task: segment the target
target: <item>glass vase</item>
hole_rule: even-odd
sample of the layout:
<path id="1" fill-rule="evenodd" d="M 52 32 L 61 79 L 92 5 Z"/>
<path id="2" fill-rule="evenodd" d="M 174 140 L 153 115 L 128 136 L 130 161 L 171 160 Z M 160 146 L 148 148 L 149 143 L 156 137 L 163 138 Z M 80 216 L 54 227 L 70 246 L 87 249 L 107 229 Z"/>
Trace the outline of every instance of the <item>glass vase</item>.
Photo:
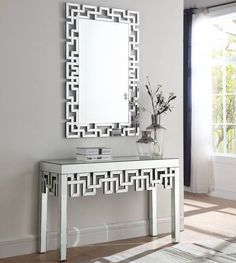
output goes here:
<path id="1" fill-rule="evenodd" d="M 154 141 L 152 137 L 151 136 L 151 131 L 150 131 L 144 130 L 146 131 L 141 131 L 142 137 L 136 142 L 138 153 L 141 158 L 151 158 L 153 154 L 154 145 Z"/>
<path id="2" fill-rule="evenodd" d="M 157 114 L 155 115 L 151 115 L 151 125 L 147 127 L 148 128 L 146 129 L 151 131 L 151 137 L 152 137 L 154 142 L 152 156 L 154 158 L 161 158 L 163 157 L 164 145 L 164 141 L 166 130 L 166 128 L 162 126 L 161 127 L 160 121 L 161 123 L 160 116 L 161 115 L 157 115 Z"/>

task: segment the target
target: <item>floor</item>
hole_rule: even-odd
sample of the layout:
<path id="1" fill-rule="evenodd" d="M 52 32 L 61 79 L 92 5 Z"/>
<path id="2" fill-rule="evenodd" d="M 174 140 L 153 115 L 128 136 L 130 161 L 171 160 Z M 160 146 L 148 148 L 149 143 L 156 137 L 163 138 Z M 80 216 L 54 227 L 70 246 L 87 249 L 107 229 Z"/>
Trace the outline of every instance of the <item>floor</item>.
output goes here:
<path id="1" fill-rule="evenodd" d="M 181 235 L 181 242 L 185 242 L 189 243 L 198 241 L 209 240 L 222 240 L 221 245 L 217 248 L 219 251 L 224 248 L 225 244 L 224 240 L 236 240 L 236 201 L 232 201 L 220 199 L 203 195 L 198 195 L 186 193 L 185 196 L 185 230 Z M 135 256 L 129 259 L 129 262 L 146 255 L 155 251 L 171 245 L 169 235 L 162 235 L 157 238 L 147 237 L 134 238 L 132 239 L 92 245 L 68 249 L 68 263 L 96 262 L 97 260 L 102 258 L 102 262 L 110 263 L 104 257 L 124 251 L 131 251 Z M 34 254 L 9 258 L 4 259 L 0 259 L 0 263 L 29 263 L 33 262 L 38 263 L 50 263 L 57 262 L 57 251 L 51 251 L 44 254 Z"/>

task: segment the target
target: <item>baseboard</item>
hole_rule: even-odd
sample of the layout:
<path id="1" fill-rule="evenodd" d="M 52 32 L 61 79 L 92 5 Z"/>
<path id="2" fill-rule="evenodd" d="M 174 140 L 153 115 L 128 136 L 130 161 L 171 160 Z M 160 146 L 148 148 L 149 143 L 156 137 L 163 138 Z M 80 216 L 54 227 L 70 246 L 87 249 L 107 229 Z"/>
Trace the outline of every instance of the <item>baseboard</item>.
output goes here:
<path id="1" fill-rule="evenodd" d="M 90 244 L 106 242 L 111 241 L 131 238 L 148 235 L 149 229 L 149 224 L 148 220 L 142 220 L 138 221 L 135 221 L 116 224 L 102 225 L 84 228 L 76 229 L 78 228 L 68 229 L 68 247 L 79 246 Z M 13 240 L 0 240 L 0 258 L 10 257 L 20 255 L 35 253 L 37 250 L 37 237 L 32 235 L 22 238 L 17 238 Z M 170 216 L 165 218 L 158 218 L 158 224 L 159 234 L 168 233 L 170 232 L 171 220 Z M 57 232 L 49 232 L 47 238 L 47 244 L 48 250 L 52 250 L 56 249 L 57 245 Z M 183 218 L 181 218 L 181 229 L 183 229 Z"/>
<path id="2" fill-rule="evenodd" d="M 222 188 L 214 188 L 212 192 L 208 195 L 221 198 L 226 199 L 232 200 L 236 200 L 236 191 L 226 189 Z"/>
<path id="3" fill-rule="evenodd" d="M 0 240 L 0 258 L 2 258 L 20 255 L 29 254 L 33 253 L 37 251 L 37 240 L 36 236 L 35 236 L 31 235 L 33 236 L 19 237 L 17 238 L 13 240 L 14 239 L 8 240 Z"/>

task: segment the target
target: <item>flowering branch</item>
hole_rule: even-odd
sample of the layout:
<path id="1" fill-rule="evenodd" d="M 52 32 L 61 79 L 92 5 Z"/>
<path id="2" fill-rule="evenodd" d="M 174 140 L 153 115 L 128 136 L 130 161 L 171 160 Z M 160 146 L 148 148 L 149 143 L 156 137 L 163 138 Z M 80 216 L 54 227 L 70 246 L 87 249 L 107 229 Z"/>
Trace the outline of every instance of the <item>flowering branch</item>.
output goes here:
<path id="1" fill-rule="evenodd" d="M 170 104 L 172 100 L 173 100 L 177 97 L 173 94 L 175 93 L 170 93 L 168 99 L 166 100 L 161 90 L 162 86 L 159 83 L 154 93 L 153 92 L 152 87 L 150 83 L 148 76 L 147 79 L 147 83 L 145 86 L 145 87 L 150 98 L 153 112 L 154 115 L 160 115 L 164 113 L 167 113 L 167 111 L 171 111 L 172 108 Z M 144 108 L 143 106 L 143 110 L 147 110 Z"/>

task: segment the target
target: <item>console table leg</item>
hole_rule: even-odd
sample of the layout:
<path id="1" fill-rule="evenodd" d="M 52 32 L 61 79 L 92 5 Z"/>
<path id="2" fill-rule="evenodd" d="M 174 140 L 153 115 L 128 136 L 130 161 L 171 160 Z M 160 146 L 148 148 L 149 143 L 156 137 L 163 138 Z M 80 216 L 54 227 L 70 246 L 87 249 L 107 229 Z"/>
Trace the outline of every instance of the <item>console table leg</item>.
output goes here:
<path id="1" fill-rule="evenodd" d="M 39 252 L 41 253 L 45 253 L 47 249 L 47 212 L 48 194 L 48 189 L 45 185 L 45 189 L 43 189 L 43 183 L 42 172 L 40 172 L 39 193 L 39 235 Z"/>
<path id="2" fill-rule="evenodd" d="M 157 236 L 157 188 L 153 189 L 154 190 L 149 191 L 149 213 L 150 229 L 149 231 L 151 236 Z"/>
<path id="3" fill-rule="evenodd" d="M 58 219 L 59 217 L 59 225 L 58 223 L 59 231 L 58 239 L 59 249 L 59 260 L 62 261 L 66 260 L 67 244 L 67 186 L 67 175 L 61 175 L 60 173 L 59 178 L 59 191 L 58 195 L 59 201 L 59 205 L 58 210 L 59 214 Z"/>
<path id="4" fill-rule="evenodd" d="M 175 168 L 175 175 L 174 180 L 173 187 L 171 191 L 171 197 L 172 219 L 172 241 L 176 243 L 178 243 L 180 240 L 180 216 L 179 197 L 179 193 L 180 195 L 179 186 L 179 168 Z"/>

